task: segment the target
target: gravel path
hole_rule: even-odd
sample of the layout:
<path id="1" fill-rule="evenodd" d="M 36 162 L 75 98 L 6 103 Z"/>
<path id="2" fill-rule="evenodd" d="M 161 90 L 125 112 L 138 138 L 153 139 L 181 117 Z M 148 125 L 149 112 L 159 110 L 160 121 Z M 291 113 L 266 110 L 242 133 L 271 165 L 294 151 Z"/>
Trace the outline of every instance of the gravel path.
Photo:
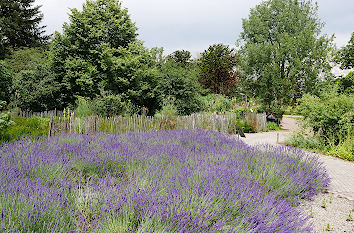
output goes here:
<path id="1" fill-rule="evenodd" d="M 349 214 L 354 218 L 354 167 L 354 163 L 328 156 L 315 154 L 308 152 L 312 155 L 318 157 L 320 161 L 324 164 L 331 179 L 331 183 L 329 188 L 328 193 L 320 193 L 310 202 L 304 202 L 299 206 L 304 212 L 309 214 L 312 216 L 311 221 L 316 232 L 354 232 L 354 219 L 351 222 Z M 295 132 L 301 128 L 295 122 L 300 117 L 288 116 L 284 116 L 282 120 L 282 131 L 276 131 L 252 134 L 245 134 L 247 138 L 240 138 L 245 142 L 250 145 L 265 144 L 280 145 L 294 132 Z"/>

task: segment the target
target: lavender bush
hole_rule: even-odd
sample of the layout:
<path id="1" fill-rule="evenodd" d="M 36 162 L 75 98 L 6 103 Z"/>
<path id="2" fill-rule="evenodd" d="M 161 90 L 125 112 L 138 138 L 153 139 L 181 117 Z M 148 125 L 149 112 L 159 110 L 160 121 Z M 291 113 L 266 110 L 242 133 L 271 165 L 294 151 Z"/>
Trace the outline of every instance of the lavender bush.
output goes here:
<path id="1" fill-rule="evenodd" d="M 328 186 L 329 179 L 322 165 L 315 158 L 306 156 L 301 150 L 290 148 L 277 148 L 268 146 L 252 147 L 217 132 L 207 131 L 174 130 L 143 133 L 127 133 L 119 135 L 91 135 L 65 134 L 35 142 L 23 140 L 3 145 L 0 151 L 0 232 L 208 232 L 312 232 L 311 226 L 307 225 L 307 217 L 294 207 L 300 199 L 308 199 Z"/>

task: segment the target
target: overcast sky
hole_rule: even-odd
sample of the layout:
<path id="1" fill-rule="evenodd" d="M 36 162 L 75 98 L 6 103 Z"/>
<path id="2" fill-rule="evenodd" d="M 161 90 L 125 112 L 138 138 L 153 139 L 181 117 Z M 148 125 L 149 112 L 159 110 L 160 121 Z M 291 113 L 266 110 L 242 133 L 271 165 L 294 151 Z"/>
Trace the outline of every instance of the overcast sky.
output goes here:
<path id="1" fill-rule="evenodd" d="M 123 6 L 127 8 L 132 19 L 138 27 L 139 39 L 145 42 L 145 46 L 150 48 L 155 47 L 164 47 L 166 55 L 178 49 L 183 49 L 191 51 L 194 56 L 208 48 L 208 46 L 216 43 L 220 43 L 234 45 L 242 30 L 242 18 L 247 18 L 249 13 L 250 8 L 254 7 L 262 1 L 260 0 L 122 0 Z M 326 24 L 322 31 L 323 34 L 335 34 L 335 41 L 338 47 L 346 45 L 350 38 L 351 34 L 354 30 L 354 0 L 318 0 L 319 10 L 319 18 Z M 35 5 L 42 5 L 41 11 L 44 15 L 43 25 L 47 25 L 47 33 L 50 34 L 56 31 L 62 31 L 62 24 L 68 21 L 68 15 L 70 12 L 70 8 L 82 9 L 82 5 L 86 0 L 36 0 Z"/>

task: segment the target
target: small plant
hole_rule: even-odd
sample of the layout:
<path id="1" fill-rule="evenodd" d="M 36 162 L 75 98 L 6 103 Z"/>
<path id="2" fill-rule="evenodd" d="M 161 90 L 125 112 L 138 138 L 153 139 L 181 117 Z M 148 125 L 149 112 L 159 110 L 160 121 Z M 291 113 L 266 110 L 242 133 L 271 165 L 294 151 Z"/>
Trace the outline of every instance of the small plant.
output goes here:
<path id="1" fill-rule="evenodd" d="M 327 231 L 331 231 L 332 229 L 332 228 L 329 223 L 328 223 L 325 230 Z"/>
<path id="2" fill-rule="evenodd" d="M 347 217 L 346 221 L 353 221 L 354 219 L 352 214 L 351 211 L 350 211 Z"/>
<path id="3" fill-rule="evenodd" d="M 314 212 L 312 206 L 310 209 L 310 215 L 312 219 L 314 216 Z"/>
<path id="4" fill-rule="evenodd" d="M 332 204 L 333 199 L 332 195 L 329 200 L 329 203 Z"/>
<path id="5" fill-rule="evenodd" d="M 277 131 L 281 130 L 281 128 L 277 123 L 273 122 L 267 122 L 267 129 L 269 130 L 273 130 Z"/>
<path id="6" fill-rule="evenodd" d="M 327 205 L 327 202 L 325 198 L 322 200 L 322 202 L 321 207 L 326 209 Z"/>

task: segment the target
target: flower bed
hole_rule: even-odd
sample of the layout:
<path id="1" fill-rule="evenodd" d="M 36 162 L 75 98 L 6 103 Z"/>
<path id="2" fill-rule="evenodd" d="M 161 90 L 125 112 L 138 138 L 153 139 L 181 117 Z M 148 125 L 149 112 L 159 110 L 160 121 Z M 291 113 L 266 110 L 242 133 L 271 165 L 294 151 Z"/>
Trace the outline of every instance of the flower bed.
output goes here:
<path id="1" fill-rule="evenodd" d="M 322 165 L 314 157 L 308 157 L 300 150 L 288 148 L 262 147 L 252 147 L 217 132 L 198 130 L 175 130 L 144 133 L 127 133 L 119 135 L 92 135 L 64 134 L 45 140 L 34 142 L 23 140 L 4 145 L 0 150 L 0 231 L 57 232 L 82 231 L 99 232 L 310 232 L 312 227 L 307 224 L 307 217 L 294 207 L 302 199 L 308 199 L 328 186 L 329 179 Z"/>

